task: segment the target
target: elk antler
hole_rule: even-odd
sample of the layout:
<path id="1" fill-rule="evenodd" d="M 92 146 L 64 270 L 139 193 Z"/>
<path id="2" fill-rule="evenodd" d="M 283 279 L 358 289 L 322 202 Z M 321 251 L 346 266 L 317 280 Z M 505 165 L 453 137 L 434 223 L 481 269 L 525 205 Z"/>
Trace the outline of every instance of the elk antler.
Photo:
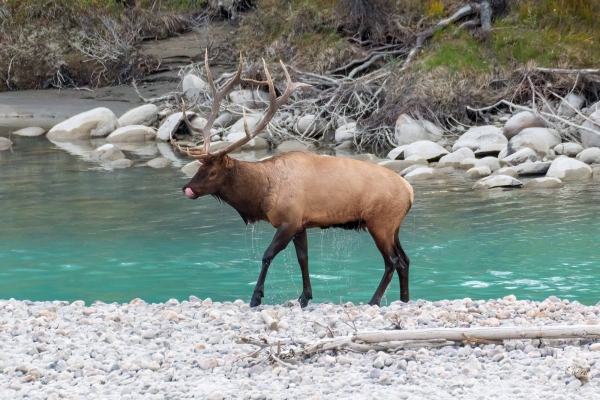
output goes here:
<path id="1" fill-rule="evenodd" d="M 263 62 L 267 81 L 258 81 L 241 77 L 243 66 L 242 54 L 240 56 L 238 70 L 233 78 L 218 91 L 216 87 L 208 64 L 208 49 L 205 52 L 205 65 L 208 84 L 211 90 L 213 97 L 213 102 L 210 115 L 204 128 L 201 130 L 193 126 L 189 121 L 186 114 L 185 102 L 182 99 L 182 107 L 183 119 L 190 131 L 203 132 L 204 144 L 203 148 L 183 148 L 176 143 L 171 136 L 171 142 L 177 150 L 185 153 L 195 158 L 199 158 L 209 154 L 211 133 L 210 132 L 219 112 L 221 101 L 234 89 L 235 85 L 245 83 L 263 86 L 268 84 L 269 88 L 270 102 L 267 112 L 255 128 L 253 132 L 249 130 L 245 115 L 245 110 L 243 110 L 244 125 L 246 137 L 215 153 L 216 154 L 226 154 L 242 146 L 252 139 L 266 127 L 279 107 L 286 102 L 293 91 L 298 88 L 312 86 L 304 83 L 292 82 L 288 72 L 283 63 L 280 61 L 287 80 L 286 90 L 281 97 L 277 99 L 273 82 L 264 61 Z"/>
<path id="2" fill-rule="evenodd" d="M 245 129 L 246 136 L 225 148 L 219 150 L 214 154 L 227 154 L 239 148 L 254 138 L 267 126 L 279 107 L 281 107 L 288 99 L 294 90 L 303 87 L 309 87 L 312 85 L 296 82 L 292 82 L 290 75 L 282 61 L 280 63 L 287 81 L 285 91 L 278 99 L 277 97 L 273 81 L 271 77 L 265 62 L 263 58 L 263 64 L 267 80 L 266 82 L 269 88 L 269 95 L 270 99 L 269 106 L 266 113 L 261 119 L 252 132 L 249 129 L 245 114 L 245 110 L 243 110 L 244 129 Z"/>

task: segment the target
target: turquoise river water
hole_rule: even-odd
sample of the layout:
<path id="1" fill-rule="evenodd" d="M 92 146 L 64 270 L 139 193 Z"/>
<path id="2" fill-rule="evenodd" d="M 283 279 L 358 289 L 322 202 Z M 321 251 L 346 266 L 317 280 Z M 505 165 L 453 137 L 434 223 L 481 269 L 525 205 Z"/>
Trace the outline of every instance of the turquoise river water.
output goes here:
<path id="1" fill-rule="evenodd" d="M 174 297 L 182 301 L 192 295 L 217 301 L 249 300 L 259 271 L 262 253 L 270 242 L 274 229 L 265 223 L 247 227 L 232 208 L 209 197 L 190 201 L 179 190 L 188 180 L 175 166 L 157 170 L 142 166 L 110 172 L 65 151 L 43 138 L 13 138 L 14 150 L 0 152 L 0 298 L 126 302 L 138 297 L 150 302 L 162 302 Z M 412 298 L 432 300 L 464 298 L 485 299 L 514 294 L 519 298 L 540 300 L 553 295 L 590 304 L 600 301 L 600 181 L 596 180 L 555 191 L 472 191 L 459 175 L 444 184 L 415 185 L 415 203 L 402 228 L 401 241 L 411 259 L 410 284 Z M 382 275 L 383 262 L 368 234 L 331 229 L 309 231 L 309 253 L 314 302 L 369 301 Z M 267 277 L 265 303 L 281 303 L 300 294 L 301 280 L 292 245 L 275 259 Z M 383 302 L 399 299 L 398 280 L 395 276 Z M 157 151 L 153 146 L 137 150 L 137 161 L 152 158 Z"/>

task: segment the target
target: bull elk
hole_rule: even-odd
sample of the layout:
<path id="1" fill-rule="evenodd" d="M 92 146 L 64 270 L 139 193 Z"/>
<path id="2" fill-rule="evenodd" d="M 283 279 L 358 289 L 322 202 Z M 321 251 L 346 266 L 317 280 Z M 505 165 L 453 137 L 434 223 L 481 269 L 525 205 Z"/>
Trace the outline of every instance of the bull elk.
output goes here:
<path id="1" fill-rule="evenodd" d="M 182 100 L 183 119 L 190 130 L 204 133 L 204 147 L 182 147 L 171 138 L 171 142 L 178 150 L 201 161 L 201 166 L 191 181 L 181 189 L 190 200 L 210 195 L 232 206 L 239 214 L 246 224 L 267 220 L 276 230 L 273 240 L 263 255 L 261 271 L 252 296 L 250 306 L 259 306 L 264 295 L 264 283 L 271 261 L 293 240 L 303 280 L 303 291 L 298 300 L 304 308 L 313 297 L 308 268 L 307 229 L 336 227 L 345 229 L 368 230 L 384 259 L 385 269 L 382 279 L 369 304 L 378 305 L 396 270 L 399 276 L 401 301 L 409 301 L 409 260 L 400 243 L 398 235 L 401 224 L 412 205 L 414 197 L 411 185 L 397 174 L 381 166 L 352 159 L 332 157 L 305 152 L 288 152 L 257 162 L 242 162 L 227 155 L 252 140 L 267 126 L 279 107 L 286 102 L 294 90 L 311 85 L 292 82 L 285 65 L 280 62 L 287 81 L 286 90 L 278 98 L 268 68 L 264 66 L 266 81 L 258 81 L 242 78 L 242 58 L 234 77 L 218 91 L 213 81 L 206 56 L 205 61 L 207 79 L 213 98 L 212 110 L 202 130 L 190 125 L 186 115 L 185 104 Z M 268 109 L 253 130 L 249 129 L 244 111 L 245 137 L 220 150 L 210 151 L 211 129 L 219 111 L 221 101 L 238 84 L 268 85 L 270 98 Z"/>

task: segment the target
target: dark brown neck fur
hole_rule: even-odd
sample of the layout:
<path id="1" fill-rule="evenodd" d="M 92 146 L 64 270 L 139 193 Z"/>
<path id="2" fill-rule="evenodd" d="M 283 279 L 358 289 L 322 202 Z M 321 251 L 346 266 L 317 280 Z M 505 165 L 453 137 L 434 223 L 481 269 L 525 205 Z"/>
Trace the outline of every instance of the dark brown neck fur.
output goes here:
<path id="1" fill-rule="evenodd" d="M 233 165 L 229 170 L 229 176 L 228 183 L 220 190 L 214 194 L 217 198 L 221 199 L 234 208 L 240 215 L 246 224 L 255 222 L 266 219 L 265 201 L 269 193 L 270 185 L 267 172 L 263 163 L 257 162 L 247 162 L 230 159 Z"/>

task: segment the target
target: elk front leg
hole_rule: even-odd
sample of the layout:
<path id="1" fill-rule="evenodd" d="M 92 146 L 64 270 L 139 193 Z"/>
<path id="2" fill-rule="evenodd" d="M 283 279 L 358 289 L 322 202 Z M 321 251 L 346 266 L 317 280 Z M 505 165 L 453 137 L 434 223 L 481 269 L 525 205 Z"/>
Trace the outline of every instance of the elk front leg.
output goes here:
<path id="1" fill-rule="evenodd" d="M 308 303 L 312 298 L 312 291 L 308 268 L 308 247 L 306 230 L 303 230 L 292 239 L 295 246 L 298 262 L 300 266 L 302 275 L 303 291 L 298 300 L 300 303 L 302 308 L 306 307 Z"/>
<path id="2" fill-rule="evenodd" d="M 264 296 L 264 284 L 269 267 L 272 261 L 279 252 L 285 249 L 297 232 L 298 231 L 293 229 L 287 224 L 281 224 L 278 228 L 271 243 L 265 252 L 262 259 L 262 268 L 251 299 L 250 307 L 255 307 L 261 304 L 261 300 Z"/>

